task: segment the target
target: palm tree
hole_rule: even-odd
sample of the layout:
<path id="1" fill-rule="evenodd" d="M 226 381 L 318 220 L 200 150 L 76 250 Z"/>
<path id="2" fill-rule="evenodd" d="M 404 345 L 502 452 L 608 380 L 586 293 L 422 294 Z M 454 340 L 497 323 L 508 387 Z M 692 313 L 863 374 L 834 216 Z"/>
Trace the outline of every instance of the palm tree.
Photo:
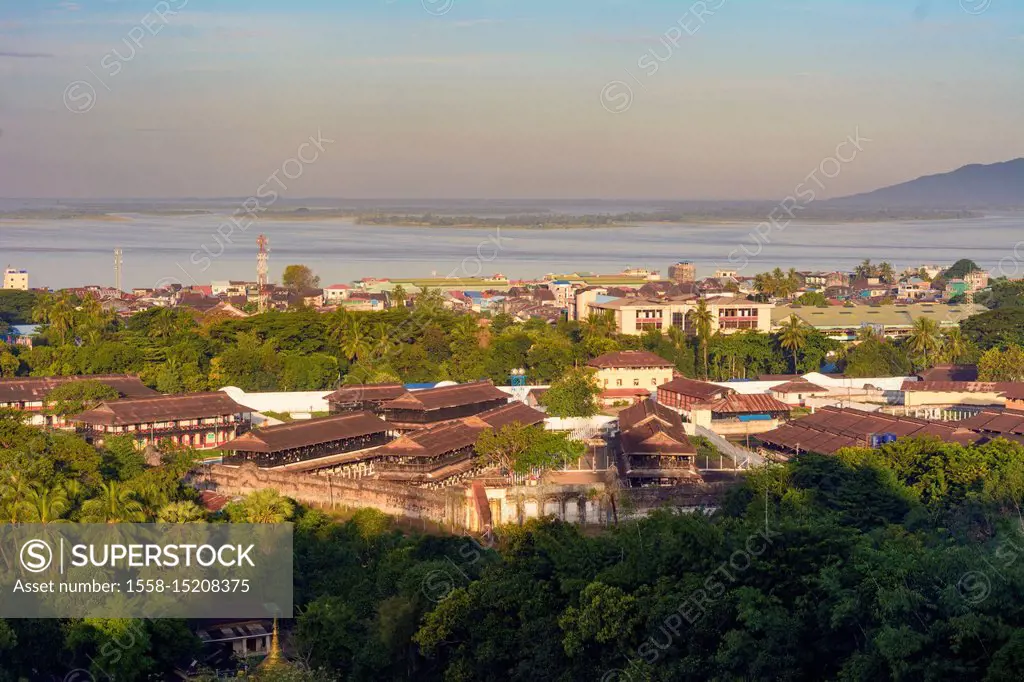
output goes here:
<path id="1" fill-rule="evenodd" d="M 968 352 L 969 347 L 969 343 L 962 333 L 962 330 L 958 327 L 954 327 L 944 332 L 942 342 L 942 351 L 948 361 L 954 364 L 958 363 L 964 359 Z"/>
<path id="2" fill-rule="evenodd" d="M 617 326 L 615 319 L 614 312 L 610 310 L 606 310 L 599 312 L 591 312 L 586 321 L 584 332 L 586 336 L 601 338 L 607 337 L 616 331 Z"/>
<path id="3" fill-rule="evenodd" d="M 28 489 L 19 474 L 9 474 L 0 486 L 0 516 L 5 522 L 14 523 L 25 522 L 27 515 L 26 494 Z"/>
<path id="4" fill-rule="evenodd" d="M 62 517 L 71 507 L 66 490 L 60 486 L 49 488 L 38 485 L 33 487 L 26 492 L 24 503 L 25 507 L 25 521 L 29 523 L 47 524 L 52 523 L 67 522 Z"/>
<path id="5" fill-rule="evenodd" d="M 713 331 L 713 326 L 715 321 L 714 316 L 707 304 L 706 299 L 702 298 L 697 301 L 696 307 L 688 312 L 687 316 L 690 320 L 690 323 L 693 327 L 701 345 L 704 364 L 704 375 L 705 381 L 708 377 L 708 344 Z"/>
<path id="6" fill-rule="evenodd" d="M 782 325 L 779 332 L 779 340 L 781 347 L 791 352 L 793 363 L 793 373 L 797 374 L 797 354 L 806 346 L 808 330 L 801 319 L 795 315 L 791 315 Z"/>
<path id="7" fill-rule="evenodd" d="M 158 521 L 165 523 L 181 524 L 186 523 L 193 523 L 201 521 L 205 518 L 205 511 L 198 505 L 190 500 L 170 503 L 161 508 L 157 516 Z"/>
<path id="8" fill-rule="evenodd" d="M 343 354 L 348 360 L 352 361 L 367 354 L 369 350 L 369 336 L 362 319 L 344 311 L 331 326 L 331 335 L 338 343 Z"/>
<path id="9" fill-rule="evenodd" d="M 922 358 L 925 367 L 929 366 L 929 355 L 940 350 L 940 339 L 938 322 L 930 318 L 920 317 L 914 320 L 912 329 L 908 338 L 908 347 L 913 354 Z"/>
<path id="10" fill-rule="evenodd" d="M 887 283 L 893 283 L 895 279 L 895 270 L 891 263 L 887 262 L 882 262 L 878 267 L 878 274 L 881 280 Z"/>
<path id="11" fill-rule="evenodd" d="M 391 292 L 391 299 L 395 307 L 405 308 L 408 295 L 405 289 L 402 285 L 396 285 Z"/>
<path id="12" fill-rule="evenodd" d="M 281 496 L 275 489 L 264 489 L 250 494 L 241 502 L 244 523 L 263 523 L 267 524 L 282 523 L 288 520 L 293 515 L 294 507 L 291 501 Z"/>
<path id="13" fill-rule="evenodd" d="M 857 333 L 857 340 L 862 342 L 872 340 L 882 341 L 883 340 L 876 327 L 870 324 L 866 324 L 859 329 Z"/>
<path id="14" fill-rule="evenodd" d="M 145 514 L 142 504 L 135 497 L 134 492 L 115 481 L 101 484 L 99 496 L 88 500 L 82 505 L 82 521 L 88 523 L 107 523 L 140 522 L 145 521 Z"/>
<path id="15" fill-rule="evenodd" d="M 872 264 L 870 259 L 865 259 L 861 264 L 855 267 L 854 272 L 856 279 L 866 279 L 872 277 L 878 269 Z"/>

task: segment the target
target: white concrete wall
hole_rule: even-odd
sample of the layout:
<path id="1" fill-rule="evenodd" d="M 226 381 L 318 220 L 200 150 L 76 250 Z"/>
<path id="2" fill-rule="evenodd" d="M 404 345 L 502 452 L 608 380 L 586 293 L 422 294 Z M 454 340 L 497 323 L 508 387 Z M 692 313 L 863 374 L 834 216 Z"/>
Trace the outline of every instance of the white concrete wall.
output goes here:
<path id="1" fill-rule="evenodd" d="M 269 411 L 282 413 L 301 412 L 328 412 L 328 406 L 326 398 L 334 391 L 290 392 L 248 393 L 236 387 L 225 387 L 220 390 L 226 393 L 238 403 L 255 411 L 262 412 Z"/>

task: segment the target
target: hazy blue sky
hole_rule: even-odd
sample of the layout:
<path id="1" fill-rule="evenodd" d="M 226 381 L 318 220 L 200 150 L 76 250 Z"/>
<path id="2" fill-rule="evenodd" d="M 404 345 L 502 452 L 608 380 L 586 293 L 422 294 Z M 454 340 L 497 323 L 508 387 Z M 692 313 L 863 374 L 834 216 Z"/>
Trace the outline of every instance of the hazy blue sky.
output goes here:
<path id="1" fill-rule="evenodd" d="M 246 196 L 253 192 L 318 129 L 333 142 L 287 186 L 287 196 L 426 197 L 779 198 L 786 195 L 856 130 L 872 141 L 830 181 L 824 194 L 843 195 L 974 162 L 989 163 L 1024 155 L 1024 1 L 1007 0 L 483 0 L 1 0 L 0 22 L 0 197 Z"/>

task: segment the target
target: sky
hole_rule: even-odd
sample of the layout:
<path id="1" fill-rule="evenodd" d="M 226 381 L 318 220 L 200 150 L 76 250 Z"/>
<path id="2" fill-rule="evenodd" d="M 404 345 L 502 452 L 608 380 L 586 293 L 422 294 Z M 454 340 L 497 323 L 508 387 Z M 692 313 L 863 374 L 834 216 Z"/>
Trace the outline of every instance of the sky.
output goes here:
<path id="1" fill-rule="evenodd" d="M 0 0 L 0 197 L 250 197 L 275 176 L 279 193 L 291 197 L 432 198 L 780 199 L 817 171 L 818 196 L 846 195 L 973 163 L 993 163 L 1024 155 L 1024 2 L 1016 0 L 274 0 Z"/>

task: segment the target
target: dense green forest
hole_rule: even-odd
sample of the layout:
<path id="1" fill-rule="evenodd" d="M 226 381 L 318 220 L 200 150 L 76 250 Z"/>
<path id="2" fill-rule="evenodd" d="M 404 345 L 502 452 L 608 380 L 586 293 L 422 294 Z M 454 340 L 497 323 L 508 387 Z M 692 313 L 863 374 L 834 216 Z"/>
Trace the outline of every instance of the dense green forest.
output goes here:
<path id="1" fill-rule="evenodd" d="M 1015 680 L 1024 661 L 1024 538 L 1019 519 L 1024 493 L 1024 447 L 1003 440 L 969 448 L 930 440 L 903 440 L 876 450 L 849 450 L 832 457 L 805 455 L 787 464 L 753 471 L 729 493 L 717 511 L 682 513 L 666 510 L 595 533 L 557 522 L 537 521 L 480 538 L 429 535 L 400 530 L 381 513 L 365 510 L 342 522 L 262 490 L 210 517 L 180 481 L 192 453 L 171 450 L 160 467 L 146 468 L 132 450 L 115 442 L 98 452 L 73 435 L 38 432 L 9 413 L 0 416 L 0 511 L 10 521 L 140 521 L 295 522 L 296 617 L 284 624 L 295 670 L 261 678 L 302 681 L 353 680 L 666 680 Z M 199 649 L 184 621 L 141 622 L 123 619 L 0 620 L 0 680 L 58 679 L 75 667 L 128 682 L 158 678 Z M 119 642 L 116 659 L 101 653 L 110 642 Z"/>

